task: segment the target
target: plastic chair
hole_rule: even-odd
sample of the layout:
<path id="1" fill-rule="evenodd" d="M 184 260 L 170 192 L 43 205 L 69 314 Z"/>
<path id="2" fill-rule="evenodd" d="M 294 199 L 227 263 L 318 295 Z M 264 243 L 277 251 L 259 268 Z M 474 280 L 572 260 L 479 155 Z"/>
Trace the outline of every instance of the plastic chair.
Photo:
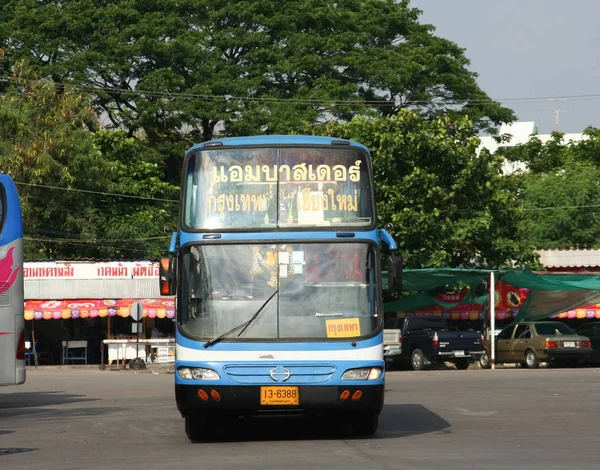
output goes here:
<path id="1" fill-rule="evenodd" d="M 25 352 L 25 356 L 26 366 L 30 366 L 32 361 L 32 357 L 34 357 L 34 348 L 32 344 Z M 34 361 L 33 364 L 39 364 L 39 354 L 37 354 L 37 360 Z M 38 343 L 36 340 L 35 346 L 35 350 L 37 351 Z"/>

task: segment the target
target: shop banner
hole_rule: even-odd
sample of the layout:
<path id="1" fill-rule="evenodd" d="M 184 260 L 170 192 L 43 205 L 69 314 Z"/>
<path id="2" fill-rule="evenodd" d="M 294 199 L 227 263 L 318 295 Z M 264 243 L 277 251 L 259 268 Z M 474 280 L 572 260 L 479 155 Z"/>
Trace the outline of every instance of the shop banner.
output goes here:
<path id="1" fill-rule="evenodd" d="M 156 279 L 159 275 L 159 263 L 147 261 L 139 261 L 137 262 L 109 262 L 87 263 L 33 262 L 25 262 L 23 272 L 25 280 L 30 279 L 84 279 L 89 280 L 94 279 L 146 279 L 151 278 Z"/>
<path id="2" fill-rule="evenodd" d="M 175 315 L 175 301 L 171 299 L 120 299 L 114 300 L 52 300 L 40 301 L 26 300 L 24 314 L 25 320 L 77 319 L 83 318 L 128 317 L 130 316 L 130 307 L 135 302 L 141 302 L 143 307 L 143 317 L 156 318 L 166 318 L 173 319 Z"/>

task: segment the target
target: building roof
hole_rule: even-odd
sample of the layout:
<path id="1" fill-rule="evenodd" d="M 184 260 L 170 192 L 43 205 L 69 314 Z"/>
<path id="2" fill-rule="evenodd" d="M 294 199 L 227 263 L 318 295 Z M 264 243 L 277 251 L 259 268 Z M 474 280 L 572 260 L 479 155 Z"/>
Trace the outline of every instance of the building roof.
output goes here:
<path id="1" fill-rule="evenodd" d="M 517 122 L 509 124 L 501 124 L 498 134 L 500 136 L 507 134 L 512 136 L 509 142 L 498 143 L 494 137 L 490 136 L 480 136 L 481 141 L 480 148 L 486 148 L 493 154 L 499 147 L 511 147 L 528 142 L 531 136 L 536 133 L 536 127 L 534 121 L 528 121 L 524 122 Z"/>
<path id="2" fill-rule="evenodd" d="M 540 263 L 547 268 L 563 268 L 586 267 L 600 267 L 600 250 L 588 249 L 572 249 L 568 250 L 536 250 L 540 257 Z"/>
<path id="3" fill-rule="evenodd" d="M 509 134 L 512 137 L 506 142 L 498 143 L 495 137 L 489 136 L 480 136 L 480 144 L 478 152 L 484 148 L 492 153 L 496 152 L 499 148 L 508 148 L 527 143 L 534 134 L 543 145 L 552 139 L 552 134 L 537 134 L 537 127 L 533 121 L 525 121 L 501 125 L 498 134 L 500 136 Z M 526 171 L 526 166 L 524 162 L 510 162 L 506 161 L 503 168 L 504 173 L 509 174 L 519 171 Z M 588 137 L 582 133 L 564 133 L 562 139 L 562 143 L 576 142 L 588 139 Z"/>

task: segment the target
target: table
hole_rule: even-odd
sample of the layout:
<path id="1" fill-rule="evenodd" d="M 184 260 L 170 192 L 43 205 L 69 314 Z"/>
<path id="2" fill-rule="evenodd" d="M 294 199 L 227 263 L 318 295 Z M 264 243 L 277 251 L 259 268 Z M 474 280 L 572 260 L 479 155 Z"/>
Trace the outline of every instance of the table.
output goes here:
<path id="1" fill-rule="evenodd" d="M 149 362 L 148 357 L 152 351 L 157 359 L 155 362 L 174 362 L 174 348 L 175 338 L 153 338 L 151 339 L 139 339 L 139 347 L 136 343 L 136 339 L 113 339 L 103 340 L 102 343 L 108 345 L 108 364 L 121 361 L 124 366 L 126 361 L 138 358 L 142 359 L 146 362 Z M 102 346 L 102 363 L 104 363 L 104 349 Z M 158 354 L 165 352 L 165 347 L 167 354 Z"/>
<path id="2" fill-rule="evenodd" d="M 61 364 L 69 364 L 70 360 L 72 363 L 79 362 L 86 364 L 88 363 L 87 356 L 87 352 L 88 342 L 84 340 L 76 340 L 72 341 L 62 341 L 62 353 Z"/>

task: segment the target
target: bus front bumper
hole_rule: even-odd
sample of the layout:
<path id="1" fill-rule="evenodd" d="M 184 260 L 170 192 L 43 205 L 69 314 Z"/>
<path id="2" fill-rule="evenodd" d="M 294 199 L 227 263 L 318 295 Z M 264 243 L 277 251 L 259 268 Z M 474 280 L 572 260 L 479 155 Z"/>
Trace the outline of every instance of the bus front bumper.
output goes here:
<path id="1" fill-rule="evenodd" d="M 175 384 L 177 406 L 182 415 L 204 411 L 208 412 L 229 411 L 248 413 L 274 412 L 283 414 L 293 412 L 317 413 L 322 412 L 341 412 L 345 410 L 381 411 L 384 401 L 384 384 L 375 385 L 329 386 L 297 386 L 298 399 L 296 404 L 261 404 L 261 386 L 231 386 L 189 385 Z"/>

